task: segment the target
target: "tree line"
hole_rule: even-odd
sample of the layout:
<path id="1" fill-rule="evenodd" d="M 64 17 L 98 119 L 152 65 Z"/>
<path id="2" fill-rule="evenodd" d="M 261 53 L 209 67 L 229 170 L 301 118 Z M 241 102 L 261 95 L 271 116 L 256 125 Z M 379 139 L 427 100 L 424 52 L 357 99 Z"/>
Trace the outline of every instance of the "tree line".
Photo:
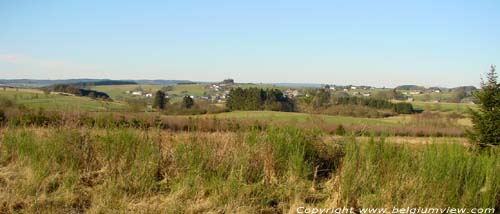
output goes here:
<path id="1" fill-rule="evenodd" d="M 230 90 L 227 100 L 226 105 L 230 110 L 261 110 L 284 111 L 294 111 L 294 104 L 292 100 L 284 96 L 280 90 L 276 89 L 269 89 L 249 88 L 245 89 L 238 87 Z"/>
<path id="2" fill-rule="evenodd" d="M 93 99 L 99 99 L 107 101 L 112 101 L 112 100 L 109 95 L 103 92 L 101 92 L 93 90 L 81 88 L 75 85 L 71 84 L 57 84 L 50 86 L 43 89 L 43 90 L 48 92 L 52 91 L 57 92 L 61 92 L 71 94 L 78 96 L 84 96 L 89 97 Z"/>
<path id="3" fill-rule="evenodd" d="M 404 102 L 401 102 L 393 103 L 387 100 L 375 98 L 356 97 L 352 97 L 348 96 L 350 97 L 338 97 L 336 100 L 336 104 L 345 105 L 359 105 L 377 109 L 391 109 L 395 112 L 399 114 L 410 114 L 414 112 L 414 110 L 412 104 Z"/>

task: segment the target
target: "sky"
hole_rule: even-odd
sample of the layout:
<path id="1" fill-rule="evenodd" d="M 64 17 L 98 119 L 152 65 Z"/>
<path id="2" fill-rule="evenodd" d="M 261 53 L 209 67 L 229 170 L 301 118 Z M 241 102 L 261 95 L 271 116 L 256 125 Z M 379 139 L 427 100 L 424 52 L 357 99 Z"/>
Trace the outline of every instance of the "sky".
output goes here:
<path id="1" fill-rule="evenodd" d="M 427 86 L 442 86 L 479 85 L 480 79 L 488 70 L 491 64 L 500 64 L 500 1 L 424 0 L 364 1 L 354 0 L 296 1 L 292 0 L 212 1 L 168 1 L 118 1 L 114 0 L 56 1 L 20 1 L 0 0 L 0 79 L 28 78 L 35 79 L 98 78 L 121 79 L 175 79 L 199 81 L 219 81 L 226 78 L 233 78 L 237 82 L 268 83 L 272 82 L 370 85 L 391 87 L 403 84 L 413 84 Z"/>

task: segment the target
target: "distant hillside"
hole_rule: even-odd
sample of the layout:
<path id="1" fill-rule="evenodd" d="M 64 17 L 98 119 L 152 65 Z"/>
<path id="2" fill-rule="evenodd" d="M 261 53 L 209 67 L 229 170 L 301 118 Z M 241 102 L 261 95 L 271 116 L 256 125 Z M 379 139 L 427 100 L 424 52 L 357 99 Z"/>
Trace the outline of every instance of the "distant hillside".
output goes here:
<path id="1" fill-rule="evenodd" d="M 82 78 L 84 79 L 70 79 L 50 80 L 28 79 L 0 79 L 0 84 L 16 87 L 33 88 L 43 87 L 55 84 L 72 84 L 82 82 L 93 82 L 102 81 L 106 79 L 88 79 Z"/>
<path id="2" fill-rule="evenodd" d="M 395 87 L 396 90 L 425 90 L 425 87 L 414 85 L 403 85 Z"/>
<path id="3" fill-rule="evenodd" d="M 113 85 L 137 85 L 137 82 L 133 81 L 114 80 L 102 80 L 100 81 L 81 82 L 76 83 L 72 84 L 75 85 L 84 87 L 87 86 L 94 86 Z"/>
<path id="4" fill-rule="evenodd" d="M 135 80 L 136 83 L 142 85 L 168 85 L 185 84 L 193 84 L 197 83 L 192 81 L 186 80 Z"/>
<path id="5" fill-rule="evenodd" d="M 53 84 L 55 85 L 48 86 L 43 88 L 43 90 L 56 92 L 60 92 L 64 93 L 71 94 L 78 96 L 82 96 L 89 97 L 93 99 L 98 99 L 108 101 L 112 101 L 112 100 L 109 95 L 103 92 L 96 91 L 94 90 L 84 89 L 79 86 L 75 84 Z"/>
<path id="6" fill-rule="evenodd" d="M 453 91 L 461 91 L 470 92 L 478 90 L 475 86 L 459 86 L 461 87 L 457 87 L 450 89 Z"/>
<path id="7" fill-rule="evenodd" d="M 121 80 L 99 79 L 87 79 L 83 78 L 81 79 L 70 79 L 50 80 L 28 79 L 0 79 L 0 84 L 3 85 L 17 87 L 33 88 L 44 87 L 56 84 L 73 84 L 81 86 L 87 86 L 110 85 L 138 84 L 145 85 L 175 85 L 181 83 L 196 83 L 188 80 Z"/>

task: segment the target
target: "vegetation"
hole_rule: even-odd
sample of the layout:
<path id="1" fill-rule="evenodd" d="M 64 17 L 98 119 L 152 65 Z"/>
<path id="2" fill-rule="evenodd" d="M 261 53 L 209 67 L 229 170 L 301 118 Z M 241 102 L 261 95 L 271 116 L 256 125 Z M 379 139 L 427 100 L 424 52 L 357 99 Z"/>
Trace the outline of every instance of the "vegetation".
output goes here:
<path id="1" fill-rule="evenodd" d="M 89 86 L 95 86 L 114 85 L 132 85 L 137 84 L 136 82 L 132 81 L 114 80 L 102 80 L 98 81 L 90 81 L 80 82 L 72 84 L 73 85 L 84 87 Z"/>
<path id="2" fill-rule="evenodd" d="M 479 108 L 477 111 L 471 110 L 473 126 L 473 131 L 469 134 L 472 140 L 482 146 L 489 145 L 500 145 L 500 85 L 497 81 L 498 77 L 495 70 L 495 66 L 491 66 L 491 70 L 487 75 L 487 82 L 481 82 L 482 90 L 476 93 L 475 95 Z"/>
<path id="3" fill-rule="evenodd" d="M 361 118 L 275 111 L 238 111 L 219 113 L 225 109 L 207 101 L 197 100 L 188 108 L 184 102 L 168 103 L 161 112 L 136 113 L 131 110 L 125 113 L 71 112 L 27 108 L 10 98 L 0 97 L 0 213 L 113 213 L 136 212 L 163 213 L 293 213 L 298 206 L 317 207 L 414 207 L 418 206 L 441 207 L 466 207 L 499 208 L 500 178 L 496 175 L 500 168 L 500 151 L 496 146 L 474 151 L 462 138 L 467 125 L 461 125 L 461 114 L 430 112 L 384 118 Z M 284 96 L 271 90 L 247 90 L 267 97 L 259 102 L 264 109 Z M 375 99 L 367 104 L 336 105 L 348 108 L 353 106 L 372 109 L 389 104 Z M 137 111 L 143 111 L 147 103 L 144 97 L 126 102 Z M 212 115 L 179 116 L 175 114 L 200 114 L 217 113 Z M 96 101 L 91 99 L 73 96 L 62 96 Z M 55 96 L 38 93 L 40 97 Z M 362 103 L 368 100 L 355 100 Z M 354 102 L 348 99 L 341 101 Z M 394 106 L 400 103 L 389 103 Z"/>
<path id="4" fill-rule="evenodd" d="M 284 111 L 293 111 L 294 105 L 292 101 L 283 95 L 281 91 L 277 89 L 267 89 L 265 90 L 257 88 L 248 88 L 244 89 L 239 87 L 235 89 L 231 89 L 226 105 L 231 110 L 261 110 Z"/>
<path id="5" fill-rule="evenodd" d="M 498 199 L 500 191 L 500 178 L 496 175 L 500 168 L 500 153 L 492 150 L 478 153 L 472 152 L 457 144 L 433 144 L 422 146 L 399 145 L 386 142 L 382 139 L 378 140 L 371 139 L 368 143 L 363 144 L 355 143 L 346 144 L 341 174 L 339 180 L 342 188 L 341 197 L 342 204 L 349 206 L 374 207 L 383 207 L 389 204 L 406 207 L 488 207 L 492 208 L 500 206 Z"/>
<path id="6" fill-rule="evenodd" d="M 386 97 L 386 94 L 373 97 L 352 96 L 344 92 L 336 93 L 332 93 L 327 89 L 311 89 L 307 92 L 309 96 L 299 99 L 297 111 L 321 114 L 336 115 L 373 118 L 393 116 L 397 114 L 412 114 L 414 111 L 412 104 L 408 103 L 398 102 L 394 103 L 389 101 Z"/>
<path id="7" fill-rule="evenodd" d="M 0 212 L 58 213 L 63 212 L 84 212 L 99 213 L 122 212 L 154 212 L 197 213 L 203 212 L 286 213 L 294 210 L 299 206 L 349 206 L 357 208 L 365 207 L 420 206 L 445 207 L 499 207 L 497 198 L 500 193 L 500 179 L 496 174 L 500 169 L 500 152 L 493 149 L 480 152 L 473 152 L 459 144 L 400 145 L 373 139 L 368 142 L 362 142 L 348 137 L 332 142 L 319 131 L 290 128 L 272 128 L 262 131 L 255 129 L 249 132 L 220 132 L 210 133 L 198 132 L 172 133 L 151 129 L 110 128 L 87 129 L 62 127 L 39 129 L 7 127 L 8 131 L 3 132 L 0 150 Z"/>
<path id="8" fill-rule="evenodd" d="M 234 84 L 235 83 L 233 79 L 225 79 L 221 82 L 224 84 Z"/>
<path id="9" fill-rule="evenodd" d="M 58 84 L 51 86 L 44 89 L 44 90 L 48 90 L 56 92 L 61 92 L 71 94 L 78 96 L 84 96 L 89 97 L 93 99 L 99 99 L 109 101 L 111 101 L 111 98 L 106 93 L 93 90 L 85 89 L 81 88 L 76 85 L 70 84 Z"/>
<path id="10" fill-rule="evenodd" d="M 23 106 L 30 109 L 36 109 L 41 108 L 49 110 L 72 111 L 93 111 L 91 112 L 100 111 L 100 112 L 107 111 L 124 111 L 129 107 L 124 103 L 113 101 L 94 99 L 87 97 L 75 96 L 62 93 L 44 93 L 43 91 L 34 89 L 20 89 L 18 90 L 10 88 L 6 90 L 0 90 L 0 97 Z"/>
<path id="11" fill-rule="evenodd" d="M 190 109 L 188 108 L 190 108 L 194 105 L 194 101 L 191 97 L 187 96 L 185 96 L 182 101 L 182 107 Z"/>
<path id="12" fill-rule="evenodd" d="M 159 110 L 164 110 L 166 106 L 167 102 L 166 94 L 162 90 L 158 90 L 155 94 L 153 103 L 152 107 Z"/>

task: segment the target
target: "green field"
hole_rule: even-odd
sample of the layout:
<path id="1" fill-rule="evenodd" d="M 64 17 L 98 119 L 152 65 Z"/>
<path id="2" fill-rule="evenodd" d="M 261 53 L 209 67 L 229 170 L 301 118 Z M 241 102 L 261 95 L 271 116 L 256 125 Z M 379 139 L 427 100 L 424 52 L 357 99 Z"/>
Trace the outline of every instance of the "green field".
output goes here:
<path id="1" fill-rule="evenodd" d="M 16 103 L 24 105 L 29 108 L 38 109 L 36 108 L 41 108 L 53 110 L 74 111 L 121 111 L 125 109 L 126 105 L 122 103 L 116 102 L 107 102 L 93 99 L 86 97 L 70 96 L 54 94 L 44 94 L 42 91 L 34 89 L 21 89 L 17 90 L 11 89 L 6 90 L 0 90 L 0 96 L 8 98 L 14 100 Z"/>
<path id="2" fill-rule="evenodd" d="M 95 86 L 91 89 L 107 93 L 112 99 L 121 100 L 128 97 L 132 97 L 135 95 L 128 94 L 124 92 L 129 91 L 133 91 L 140 87 L 146 92 L 154 93 L 164 87 L 164 85 L 108 85 L 104 86 Z M 179 85 L 172 85 L 173 90 L 166 93 L 175 99 L 173 100 L 176 101 L 180 99 L 179 97 L 190 95 L 197 96 L 202 96 L 205 91 L 206 84 L 183 84 Z"/>
<path id="3" fill-rule="evenodd" d="M 200 117 L 204 117 L 229 118 L 232 119 L 246 119 L 264 121 L 268 121 L 285 122 L 293 124 L 295 123 L 312 122 L 316 123 L 339 124 L 349 124 L 356 125 L 360 124 L 373 125 L 380 125 L 389 126 L 397 124 L 397 120 L 385 118 L 361 118 L 342 116 L 336 116 L 316 114 L 289 112 L 265 111 L 235 111 L 231 112 L 221 113 L 214 115 L 204 115 Z"/>
<path id="4" fill-rule="evenodd" d="M 476 105 L 475 104 L 465 103 L 447 103 L 441 102 L 437 103 L 431 102 L 424 102 L 416 101 L 410 103 L 413 105 L 414 109 L 428 111 L 446 112 L 451 113 L 453 112 L 463 114 L 467 114 L 469 110 L 469 108 L 475 109 Z"/>

